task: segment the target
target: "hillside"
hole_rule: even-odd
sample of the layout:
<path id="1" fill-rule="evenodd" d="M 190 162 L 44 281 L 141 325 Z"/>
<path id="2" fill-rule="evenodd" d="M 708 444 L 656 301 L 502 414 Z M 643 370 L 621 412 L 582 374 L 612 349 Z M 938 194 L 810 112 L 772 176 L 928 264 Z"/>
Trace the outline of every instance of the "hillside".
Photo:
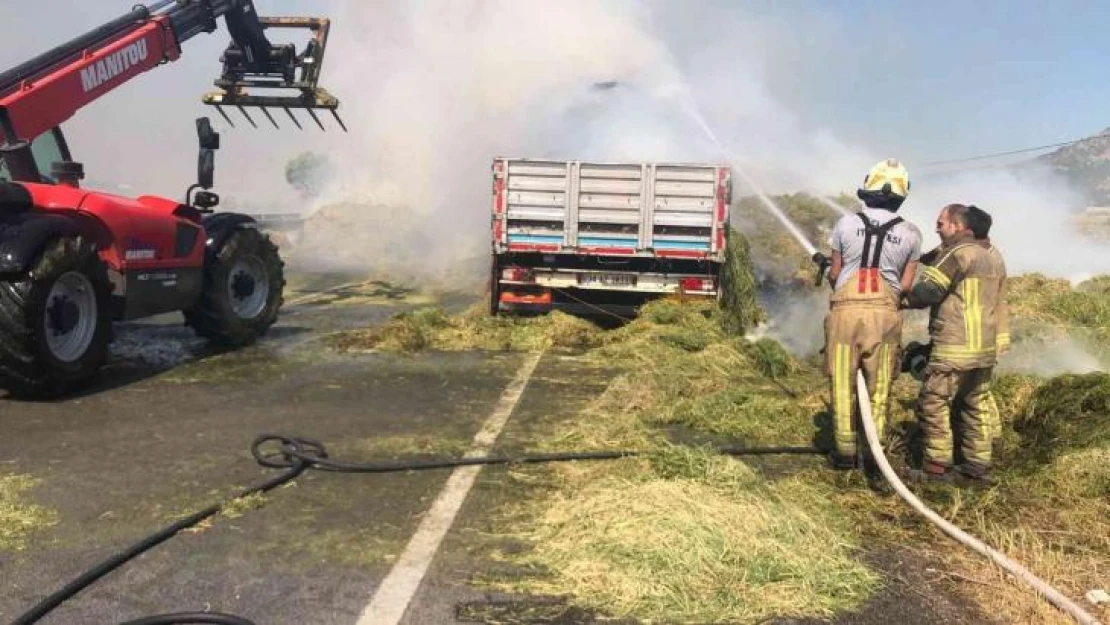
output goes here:
<path id="1" fill-rule="evenodd" d="M 1086 196 L 1088 206 L 1110 206 L 1110 127 L 1087 140 L 1060 148 L 1052 152 L 1033 159 L 1031 164 L 1047 166 L 1070 182 Z"/>

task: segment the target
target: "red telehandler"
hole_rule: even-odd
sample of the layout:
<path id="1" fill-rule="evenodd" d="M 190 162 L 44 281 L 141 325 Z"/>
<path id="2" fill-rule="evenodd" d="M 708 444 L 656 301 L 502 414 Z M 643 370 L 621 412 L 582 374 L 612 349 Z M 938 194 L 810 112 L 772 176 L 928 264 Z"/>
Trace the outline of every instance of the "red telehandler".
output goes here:
<path id="1" fill-rule="evenodd" d="M 196 333 L 220 345 L 246 346 L 265 333 L 276 320 L 282 302 L 283 264 L 276 248 L 248 215 L 212 212 L 220 198 L 212 192 L 215 151 L 220 139 L 205 117 L 196 120 L 200 146 L 198 181 L 186 190 L 184 202 L 149 195 L 132 199 L 80 188 L 83 166 L 73 160 L 59 125 L 81 108 L 136 76 L 181 56 L 181 44 L 198 34 L 215 31 L 219 17 L 225 21 L 232 40 L 222 55 L 223 72 L 214 83 L 219 89 L 202 97 L 231 122 L 220 106 L 237 107 L 254 126 L 246 107 L 258 108 L 277 126 L 267 108 L 283 108 L 300 128 L 292 109 L 306 110 L 323 130 L 316 111 L 330 111 L 339 123 L 338 100 L 317 85 L 330 22 L 325 18 L 258 18 L 251 0 L 162 0 L 131 12 L 0 74 L 0 387 L 15 396 L 49 396 L 95 374 L 106 358 L 112 322 L 180 311 Z M 272 44 L 265 31 L 278 28 L 306 28 L 313 34 L 301 53 L 291 44 Z"/>

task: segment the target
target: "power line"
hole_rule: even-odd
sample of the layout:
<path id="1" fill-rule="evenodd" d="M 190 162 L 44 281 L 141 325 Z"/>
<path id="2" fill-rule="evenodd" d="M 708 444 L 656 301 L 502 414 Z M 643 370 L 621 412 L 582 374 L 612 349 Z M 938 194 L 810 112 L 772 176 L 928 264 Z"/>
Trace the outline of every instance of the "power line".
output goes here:
<path id="1" fill-rule="evenodd" d="M 922 163 L 923 166 L 928 166 L 960 163 L 993 158 L 1037 151 L 1071 145 L 1095 139 L 1110 137 L 1110 133 L 1104 133 L 1096 135 L 1061 142 L 1013 150 L 985 154 L 969 157 L 932 161 Z"/>

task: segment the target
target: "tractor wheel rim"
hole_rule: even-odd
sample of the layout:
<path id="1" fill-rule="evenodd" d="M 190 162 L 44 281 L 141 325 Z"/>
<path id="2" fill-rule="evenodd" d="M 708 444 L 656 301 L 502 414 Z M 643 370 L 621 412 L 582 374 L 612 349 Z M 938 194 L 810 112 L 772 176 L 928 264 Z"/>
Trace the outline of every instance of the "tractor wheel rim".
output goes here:
<path id="1" fill-rule="evenodd" d="M 229 275 L 228 284 L 228 296 L 232 309 L 236 316 L 243 319 L 251 319 L 258 315 L 265 309 L 269 294 L 269 277 L 264 264 L 262 260 L 256 256 L 250 255 L 238 259 L 233 265 Z"/>
<path id="2" fill-rule="evenodd" d="M 80 272 L 71 271 L 62 275 L 56 280 L 47 297 L 44 315 L 44 324 L 47 346 L 54 358 L 60 361 L 69 363 L 78 360 L 86 353 L 96 334 L 99 314 L 95 289 L 89 279 Z"/>

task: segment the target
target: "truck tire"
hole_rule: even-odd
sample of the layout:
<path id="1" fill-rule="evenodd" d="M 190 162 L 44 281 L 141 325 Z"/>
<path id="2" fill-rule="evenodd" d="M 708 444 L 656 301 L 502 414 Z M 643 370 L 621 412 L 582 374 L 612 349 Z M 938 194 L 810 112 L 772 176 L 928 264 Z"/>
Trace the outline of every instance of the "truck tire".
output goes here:
<path id="1" fill-rule="evenodd" d="M 276 246 L 265 235 L 255 228 L 238 228 L 206 259 L 201 297 L 193 309 L 185 311 L 186 322 L 199 335 L 218 345 L 232 347 L 248 345 L 264 334 L 276 320 L 283 301 L 284 267 Z"/>
<path id="2" fill-rule="evenodd" d="M 17 397 L 48 397 L 60 394 L 71 384 L 92 377 L 106 359 L 111 327 L 109 308 L 111 288 L 106 269 L 92 244 L 78 236 L 55 239 L 46 245 L 28 272 L 13 279 L 0 281 L 0 387 Z"/>

